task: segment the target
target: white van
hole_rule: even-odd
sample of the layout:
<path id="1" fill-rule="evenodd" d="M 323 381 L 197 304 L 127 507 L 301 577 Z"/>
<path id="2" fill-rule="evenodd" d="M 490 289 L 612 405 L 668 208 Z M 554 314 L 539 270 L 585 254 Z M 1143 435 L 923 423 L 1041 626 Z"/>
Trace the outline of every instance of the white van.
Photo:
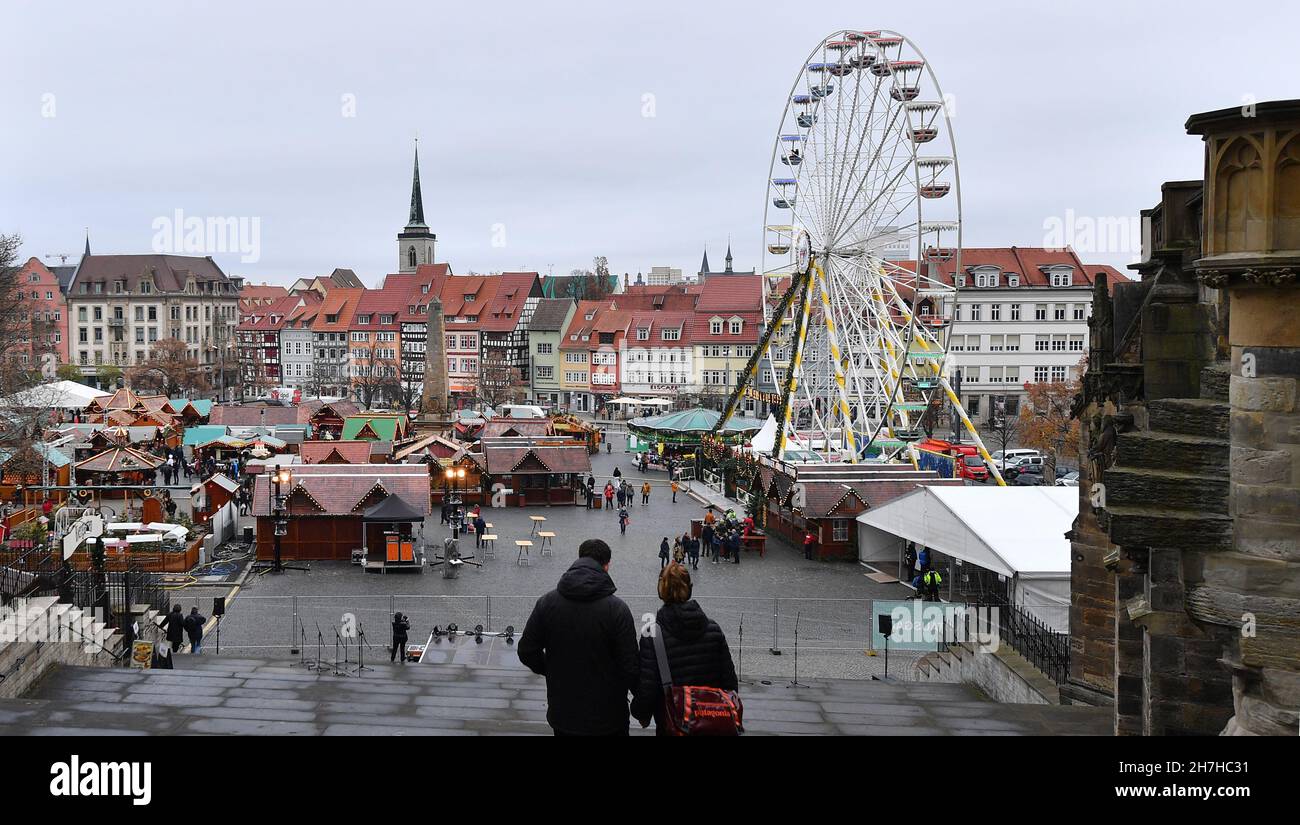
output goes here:
<path id="1" fill-rule="evenodd" d="M 1023 463 L 1028 463 L 1030 459 L 1037 458 L 1041 461 L 1042 457 L 1040 451 L 1033 449 L 1012 449 L 1004 451 L 997 451 L 991 454 L 994 465 L 1000 469 L 1016 467 Z"/>

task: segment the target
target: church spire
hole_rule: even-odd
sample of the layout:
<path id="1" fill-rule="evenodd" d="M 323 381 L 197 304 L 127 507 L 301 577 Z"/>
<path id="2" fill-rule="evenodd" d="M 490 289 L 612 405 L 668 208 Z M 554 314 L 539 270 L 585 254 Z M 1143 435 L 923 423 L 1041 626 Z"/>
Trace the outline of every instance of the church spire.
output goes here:
<path id="1" fill-rule="evenodd" d="M 87 226 L 86 233 L 85 249 L 84 254 L 86 256 L 90 256 L 91 252 L 89 241 L 88 227 Z"/>
<path id="2" fill-rule="evenodd" d="M 728 245 L 725 260 L 725 273 L 733 273 L 733 258 L 731 250 L 730 238 L 728 238 Z"/>
<path id="3" fill-rule="evenodd" d="M 698 275 L 706 275 L 710 273 L 709 263 L 707 256 L 707 245 L 704 251 L 701 269 Z"/>
<path id="4" fill-rule="evenodd" d="M 416 139 L 414 168 L 408 227 L 426 227 L 425 223 L 420 182 L 418 160 L 418 137 Z"/>

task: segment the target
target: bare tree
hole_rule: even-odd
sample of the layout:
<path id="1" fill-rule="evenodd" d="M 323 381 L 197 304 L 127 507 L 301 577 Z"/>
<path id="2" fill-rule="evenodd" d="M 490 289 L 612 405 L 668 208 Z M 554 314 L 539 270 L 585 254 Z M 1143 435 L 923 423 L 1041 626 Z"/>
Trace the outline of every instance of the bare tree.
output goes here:
<path id="1" fill-rule="evenodd" d="M 1003 454 L 1003 458 L 998 469 L 1001 474 L 1005 472 L 1005 453 L 1019 442 L 1021 430 L 1020 419 L 1018 415 L 1005 414 L 997 415 L 985 425 L 985 431 L 991 443 Z"/>
<path id="2" fill-rule="evenodd" d="M 485 350 L 481 365 L 478 395 L 488 404 L 494 407 L 498 405 L 518 401 L 526 387 L 518 371 L 509 365 L 503 354 L 488 354 L 489 350 Z"/>
<path id="3" fill-rule="evenodd" d="M 372 407 L 376 399 L 391 401 L 401 394 L 397 363 L 395 359 L 381 356 L 379 344 L 372 341 L 361 359 L 357 362 L 352 380 L 353 387 L 363 405 L 368 409 Z"/>
<path id="4" fill-rule="evenodd" d="M 189 397 L 211 389 L 211 384 L 207 375 L 190 355 L 185 343 L 175 338 L 167 338 L 157 341 L 151 350 L 149 359 L 142 364 L 130 368 L 125 372 L 128 385 L 135 389 L 161 393 L 170 397 Z"/>

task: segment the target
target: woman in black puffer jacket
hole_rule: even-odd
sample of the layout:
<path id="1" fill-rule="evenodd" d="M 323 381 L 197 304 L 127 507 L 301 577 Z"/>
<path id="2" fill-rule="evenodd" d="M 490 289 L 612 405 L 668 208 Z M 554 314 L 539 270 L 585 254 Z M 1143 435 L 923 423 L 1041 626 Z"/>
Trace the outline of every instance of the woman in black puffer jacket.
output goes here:
<path id="1" fill-rule="evenodd" d="M 725 636 L 717 623 L 709 619 L 697 602 L 691 599 L 692 586 L 689 572 L 682 564 L 672 563 L 662 570 L 657 590 L 664 604 L 657 612 L 658 631 L 662 634 L 672 680 L 676 686 L 705 686 L 734 691 L 738 689 L 738 680 Z M 631 715 L 645 727 L 654 719 L 659 736 L 667 733 L 664 723 L 665 699 L 652 637 L 644 636 L 640 639 L 638 684 L 631 706 Z"/>

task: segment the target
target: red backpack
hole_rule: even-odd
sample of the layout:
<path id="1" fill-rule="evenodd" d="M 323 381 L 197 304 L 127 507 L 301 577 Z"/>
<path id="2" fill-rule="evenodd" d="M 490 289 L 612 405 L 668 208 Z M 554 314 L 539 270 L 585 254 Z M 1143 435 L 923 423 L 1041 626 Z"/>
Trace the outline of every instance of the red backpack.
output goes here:
<path id="1" fill-rule="evenodd" d="M 671 736 L 737 736 L 743 733 L 743 706 L 739 696 L 735 691 L 703 686 L 673 686 L 667 655 L 662 637 L 663 627 L 657 624 L 651 633 L 664 694 L 665 710 L 665 724 Z"/>

